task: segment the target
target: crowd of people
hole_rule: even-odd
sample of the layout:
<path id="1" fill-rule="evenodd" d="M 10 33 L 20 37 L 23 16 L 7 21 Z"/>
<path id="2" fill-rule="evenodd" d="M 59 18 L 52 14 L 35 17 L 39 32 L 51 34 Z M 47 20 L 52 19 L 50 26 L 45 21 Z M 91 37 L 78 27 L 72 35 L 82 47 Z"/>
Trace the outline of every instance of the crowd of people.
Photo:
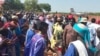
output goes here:
<path id="1" fill-rule="evenodd" d="M 87 16 L 78 16 L 77 20 L 76 22 L 76 18 L 71 14 L 64 15 L 58 14 L 47 14 L 41 13 L 43 14 L 38 14 L 31 12 L 22 12 L 24 11 L 16 12 L 8 11 L 4 12 L 0 11 L 0 56 L 99 56 L 100 52 L 100 25 L 97 23 L 95 22 L 97 21 L 96 18 L 92 18 L 90 22 L 89 19 L 91 19 Z"/>

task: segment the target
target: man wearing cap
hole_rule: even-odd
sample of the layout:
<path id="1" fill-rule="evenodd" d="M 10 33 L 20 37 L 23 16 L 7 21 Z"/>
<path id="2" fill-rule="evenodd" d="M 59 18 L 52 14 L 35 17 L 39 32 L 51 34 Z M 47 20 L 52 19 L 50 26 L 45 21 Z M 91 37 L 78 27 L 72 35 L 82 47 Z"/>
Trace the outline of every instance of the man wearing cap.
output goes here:
<path id="1" fill-rule="evenodd" d="M 12 21 L 10 23 L 10 28 L 13 28 L 11 30 L 12 34 L 17 38 L 14 39 L 15 41 L 14 40 L 15 44 L 14 42 L 15 46 L 16 56 L 20 56 L 20 44 L 19 40 L 21 39 L 19 39 L 21 35 L 21 31 L 20 27 L 18 23 L 18 16 L 14 15 L 13 17 L 12 15 Z"/>
<path id="2" fill-rule="evenodd" d="M 73 42 L 71 42 L 65 55 L 65 56 L 69 56 L 73 55 L 74 56 L 78 56 L 76 55 L 81 56 L 81 55 L 84 56 L 88 56 L 86 48 L 88 48 L 92 53 L 96 53 L 97 49 L 92 46 L 90 42 L 90 34 L 88 29 L 85 25 L 81 23 L 76 23 L 78 24 L 75 24 L 73 28 L 76 32 L 78 34 L 77 37 L 79 36 L 81 38 L 81 42 L 80 40 L 77 40 Z M 76 53 L 74 53 L 75 50 Z M 90 56 L 90 52 L 89 55 Z M 78 43 L 78 44 L 77 45 L 77 43 Z M 85 48 L 85 46 L 86 46 L 86 47 Z M 73 51 L 72 52 L 72 50 L 73 50 Z"/>
<path id="3" fill-rule="evenodd" d="M 79 23 L 76 24 L 73 26 L 73 28 L 76 34 L 76 35 L 74 35 L 74 38 L 81 37 L 81 39 L 80 40 L 77 40 L 69 43 L 69 45 L 68 48 L 64 56 L 71 56 L 72 55 L 72 56 L 81 56 L 82 54 L 83 56 L 88 56 L 87 51 L 86 51 L 85 45 L 83 44 L 88 43 L 88 35 L 86 35 L 87 34 L 87 31 L 86 30 L 88 29 L 86 27 L 85 25 L 83 25 L 83 24 Z M 86 37 L 83 36 L 86 35 Z M 80 50 L 82 50 L 80 51 Z M 86 37 L 87 37 L 87 38 Z M 81 40 L 82 39 L 82 40 Z"/>
<path id="4" fill-rule="evenodd" d="M 92 24 L 88 24 L 87 26 L 87 23 L 88 21 L 86 17 L 81 17 L 79 23 L 81 23 L 85 25 L 89 30 L 90 34 L 90 38 L 92 45 L 94 45 L 93 40 L 94 42 L 94 38 L 96 37 L 96 29 L 95 31 L 94 27 L 92 27 L 88 26 Z"/>

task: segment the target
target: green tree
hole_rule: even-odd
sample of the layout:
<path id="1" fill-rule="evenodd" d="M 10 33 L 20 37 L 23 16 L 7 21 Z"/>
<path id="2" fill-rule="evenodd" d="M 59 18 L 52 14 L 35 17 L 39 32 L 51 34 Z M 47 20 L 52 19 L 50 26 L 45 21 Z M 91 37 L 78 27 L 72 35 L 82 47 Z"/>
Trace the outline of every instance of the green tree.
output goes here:
<path id="1" fill-rule="evenodd" d="M 3 6 L 5 10 L 16 10 L 14 9 L 19 10 L 24 9 L 24 5 L 19 1 L 21 0 L 5 0 L 5 2 Z"/>
<path id="2" fill-rule="evenodd" d="M 29 11 L 34 11 L 43 12 L 44 9 L 46 12 L 52 11 L 51 10 L 51 5 L 47 3 L 44 3 L 38 4 L 38 0 L 25 0 L 24 5 L 25 5 L 25 9 Z"/>
<path id="3" fill-rule="evenodd" d="M 38 4 L 37 7 L 35 11 L 38 12 L 43 12 L 42 8 L 41 8 Z"/>
<path id="4" fill-rule="evenodd" d="M 51 5 L 47 3 L 42 3 L 40 5 L 39 3 L 40 8 L 43 8 L 41 9 L 47 11 L 45 12 L 50 12 L 51 10 Z"/>
<path id="5" fill-rule="evenodd" d="M 25 9 L 30 11 L 31 10 L 35 11 L 36 9 L 37 11 L 37 4 L 38 0 L 25 0 L 24 6 L 25 4 Z"/>

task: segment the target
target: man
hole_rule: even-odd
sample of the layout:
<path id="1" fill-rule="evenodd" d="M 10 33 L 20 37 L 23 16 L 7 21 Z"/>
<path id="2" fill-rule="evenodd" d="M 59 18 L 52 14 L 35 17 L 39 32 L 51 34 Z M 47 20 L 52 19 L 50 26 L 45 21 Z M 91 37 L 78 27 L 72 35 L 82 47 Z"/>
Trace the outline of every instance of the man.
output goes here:
<path id="1" fill-rule="evenodd" d="M 100 41 L 98 45 L 97 46 L 98 51 L 99 50 L 96 54 L 96 56 L 100 56 Z M 98 27 L 96 31 L 97 32 L 97 36 L 100 40 L 100 27 Z"/>
<path id="2" fill-rule="evenodd" d="M 69 46 L 65 54 L 65 56 L 80 56 L 81 54 L 82 56 L 88 56 L 86 49 L 83 43 L 85 43 L 85 41 L 87 42 L 89 42 L 86 40 L 86 37 L 88 38 L 88 35 L 86 35 L 86 37 L 84 37 L 85 34 L 87 34 L 85 30 L 85 25 L 82 24 L 80 23 L 74 25 L 73 28 L 76 31 L 76 34 L 75 34 L 73 37 L 76 38 L 80 36 L 82 38 L 82 41 L 78 40 L 72 42 L 69 44 Z M 82 30 L 81 27 L 82 27 Z M 84 30 L 83 29 L 84 29 Z M 75 37 L 74 36 L 75 36 Z M 84 40 L 85 40 L 85 41 Z M 82 42 L 83 41 L 83 42 Z M 80 52 L 81 51 L 81 52 Z M 69 53 L 70 52 L 70 53 Z"/>
<path id="3" fill-rule="evenodd" d="M 98 39 L 95 40 L 96 37 L 96 27 L 95 26 L 97 26 L 98 27 L 98 25 L 93 23 L 90 23 L 88 22 L 88 18 L 87 17 L 81 17 L 80 21 L 78 22 L 84 24 L 89 29 L 89 32 L 90 32 L 90 40 L 92 40 L 90 41 L 91 45 L 93 45 L 95 47 L 98 44 Z M 96 21 L 93 17 L 92 22 L 95 22 Z M 94 25 L 96 25 L 94 26 Z"/>
<path id="4" fill-rule="evenodd" d="M 8 32 L 7 34 L 8 30 L 3 28 L 4 24 L 4 22 L 0 20 L 0 54 L 1 56 L 7 54 L 6 51 L 8 39 L 7 40 L 7 36 Z"/>
<path id="5" fill-rule="evenodd" d="M 77 40 L 71 43 L 70 44 L 68 48 L 68 51 L 66 52 L 65 56 L 71 56 L 72 55 L 72 56 L 80 56 L 83 55 L 83 56 L 88 56 L 86 48 L 88 48 L 90 51 L 95 53 L 98 50 L 92 46 L 91 46 L 91 43 L 90 43 L 90 35 L 89 35 L 89 31 L 88 28 L 84 24 L 81 23 L 78 23 L 74 25 L 73 29 L 77 32 L 78 35 L 76 35 L 77 38 L 79 36 L 80 37 L 80 40 Z M 74 53 L 74 51 L 76 52 Z M 89 55 L 90 55 L 90 52 Z M 85 47 L 85 46 L 87 46 Z M 80 40 L 81 40 L 81 41 Z M 72 50 L 71 50 L 72 49 Z"/>
<path id="6" fill-rule="evenodd" d="M 41 22 L 39 20 L 34 26 L 35 31 L 36 29 L 36 33 L 32 38 L 30 46 L 30 49 L 29 53 L 30 51 L 29 56 L 44 56 L 44 52 L 46 45 L 45 41 L 44 37 L 45 39 L 45 34 L 47 34 L 48 24 L 44 23 L 46 22 Z"/>
<path id="7" fill-rule="evenodd" d="M 63 20 L 61 16 L 59 16 L 56 18 L 57 22 L 55 22 L 54 26 L 53 24 L 53 35 L 50 40 L 51 42 L 51 48 L 55 50 L 57 47 L 58 51 L 57 50 L 58 53 L 56 54 L 61 55 L 62 47 L 62 40 L 63 30 L 63 26 L 62 22 Z M 60 48 L 60 49 L 59 50 L 59 48 Z"/>
<path id="8" fill-rule="evenodd" d="M 100 40 L 100 27 L 98 27 L 96 31 L 97 32 L 97 36 Z M 97 47 L 100 51 L 100 41 L 99 44 L 98 43 Z"/>
<path id="9" fill-rule="evenodd" d="M 45 19 L 44 18 L 41 14 L 39 17 L 39 20 L 42 22 L 44 22 Z"/>
<path id="10" fill-rule="evenodd" d="M 15 44 L 16 56 L 20 56 L 20 42 L 19 42 L 21 34 L 22 34 L 21 31 L 21 29 L 18 22 L 18 16 L 15 15 L 14 18 L 12 15 L 12 21 L 10 23 L 14 22 L 12 23 L 14 23 L 13 27 L 14 27 L 12 30 L 13 34 L 17 37 Z"/>
<path id="11" fill-rule="evenodd" d="M 34 26 L 34 22 L 29 28 L 27 31 L 26 35 L 25 44 L 25 52 L 24 56 L 28 56 L 29 54 L 30 47 L 30 43 L 32 38 L 35 33 Z"/>
<path id="12" fill-rule="evenodd" d="M 91 19 L 91 24 L 88 25 L 88 26 L 90 33 L 91 41 L 94 46 L 97 46 L 99 42 L 99 40 L 96 34 L 96 31 L 98 27 L 100 27 L 97 23 L 96 25 L 96 19 L 94 18 Z"/>
<path id="13" fill-rule="evenodd" d="M 6 36 L 7 39 L 8 37 L 7 47 L 6 45 L 7 48 L 5 49 L 9 52 L 7 52 L 8 56 L 16 56 L 16 54 L 15 49 L 16 51 L 15 46 L 17 44 L 15 44 L 18 38 L 16 36 L 15 31 L 14 31 L 17 25 L 13 22 L 15 21 L 13 21 L 6 23 L 3 27 L 4 30 L 7 30 L 4 32 L 8 33 L 4 36 Z M 17 50 L 19 50 L 18 48 Z"/>
<path id="14" fill-rule="evenodd" d="M 73 21 L 71 21 L 68 23 L 69 24 L 65 26 L 63 34 L 63 49 L 67 49 L 70 42 L 74 41 L 78 38 L 76 38 L 72 35 L 75 35 L 75 31 L 73 29 L 73 25 L 74 25 Z M 63 51 L 64 53 L 64 50 Z"/>
<path id="15" fill-rule="evenodd" d="M 0 20 L 4 22 L 5 24 L 7 21 L 7 20 L 3 15 L 1 10 L 0 12 Z"/>
<path id="16" fill-rule="evenodd" d="M 91 24 L 87 25 L 89 28 L 93 28 L 97 29 L 99 26 L 100 25 L 96 24 L 96 19 L 94 18 L 91 19 Z"/>
<path id="17" fill-rule="evenodd" d="M 21 29 L 24 25 L 26 21 L 27 20 L 22 18 L 23 16 L 21 12 L 19 12 L 15 14 L 18 16 L 18 22 Z"/>
<path id="18" fill-rule="evenodd" d="M 49 41 L 52 36 L 53 31 L 53 27 L 52 16 L 51 15 L 47 15 L 46 17 L 46 21 L 45 21 L 48 25 L 48 30 L 47 31 Z"/>

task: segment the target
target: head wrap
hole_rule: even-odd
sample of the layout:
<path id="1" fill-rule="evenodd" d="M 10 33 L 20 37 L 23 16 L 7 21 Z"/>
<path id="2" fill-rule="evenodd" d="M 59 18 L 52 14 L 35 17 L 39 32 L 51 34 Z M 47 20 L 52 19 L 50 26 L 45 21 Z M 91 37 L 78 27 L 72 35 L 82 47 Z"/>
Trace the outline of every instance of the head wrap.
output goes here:
<path id="1" fill-rule="evenodd" d="M 79 18 L 78 21 L 79 22 L 87 22 L 88 21 L 87 18 L 81 17 L 83 18 Z"/>
<path id="2" fill-rule="evenodd" d="M 90 39 L 90 33 L 88 29 L 84 24 L 78 23 L 74 25 L 73 28 L 81 37 L 83 41 L 84 44 L 87 44 L 88 42 L 89 47 L 88 47 L 91 51 L 96 52 L 98 50 L 92 46 L 90 42 L 91 42 Z"/>
<path id="3" fill-rule="evenodd" d="M 67 18 L 72 19 L 73 17 L 73 15 L 71 14 L 67 16 L 69 17 Z"/>
<path id="4" fill-rule="evenodd" d="M 89 33 L 90 35 L 88 28 L 84 25 L 80 23 L 78 23 L 74 25 L 73 28 L 82 38 L 84 42 L 90 41 L 90 37 Z"/>
<path id="5" fill-rule="evenodd" d="M 42 17 L 41 15 L 39 18 L 40 21 L 43 21 L 44 19 L 43 15 Z"/>

